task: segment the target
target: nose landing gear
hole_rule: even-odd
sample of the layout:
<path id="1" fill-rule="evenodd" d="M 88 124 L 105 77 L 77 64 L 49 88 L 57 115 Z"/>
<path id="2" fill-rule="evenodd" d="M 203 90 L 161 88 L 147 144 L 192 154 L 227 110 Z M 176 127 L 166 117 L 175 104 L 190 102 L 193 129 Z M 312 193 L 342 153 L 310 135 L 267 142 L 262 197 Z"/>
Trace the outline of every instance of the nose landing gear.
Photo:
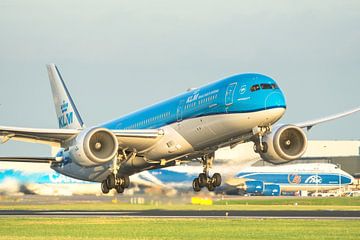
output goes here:
<path id="1" fill-rule="evenodd" d="M 203 173 L 200 173 L 198 177 L 193 180 L 193 184 L 192 184 L 194 192 L 198 192 L 202 189 L 201 188 L 205 187 L 210 191 L 214 191 L 216 187 L 220 186 L 222 181 L 221 176 L 219 173 L 214 173 L 212 177 L 210 177 L 209 173 L 209 169 L 213 167 L 212 166 L 214 158 L 214 153 L 207 155 L 203 156 L 201 161 L 203 165 Z"/>

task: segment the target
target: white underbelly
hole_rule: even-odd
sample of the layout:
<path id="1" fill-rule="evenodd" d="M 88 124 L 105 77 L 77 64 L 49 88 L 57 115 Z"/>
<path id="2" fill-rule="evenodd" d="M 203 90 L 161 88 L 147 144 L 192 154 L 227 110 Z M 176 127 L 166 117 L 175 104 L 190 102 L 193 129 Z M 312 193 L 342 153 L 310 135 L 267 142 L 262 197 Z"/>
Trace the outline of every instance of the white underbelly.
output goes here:
<path id="1" fill-rule="evenodd" d="M 266 126 L 275 122 L 282 116 L 284 109 L 280 108 L 273 109 L 250 113 L 220 114 L 193 118 L 174 123 L 168 126 L 163 127 L 165 134 L 158 142 L 149 148 L 139 152 L 149 160 L 170 159 L 185 155 L 190 155 L 196 151 L 201 151 L 211 147 L 216 147 L 225 143 L 236 137 L 239 137 L 243 134 L 250 133 L 255 126 Z"/>
<path id="2" fill-rule="evenodd" d="M 278 120 L 283 114 L 285 110 L 282 108 L 271 109 L 257 112 L 247 113 L 221 114 L 188 119 L 183 121 L 169 125 L 178 132 L 194 149 L 199 150 L 229 141 L 232 138 L 241 136 L 243 134 L 251 132 L 254 127 L 259 126 L 265 126 L 270 125 Z"/>

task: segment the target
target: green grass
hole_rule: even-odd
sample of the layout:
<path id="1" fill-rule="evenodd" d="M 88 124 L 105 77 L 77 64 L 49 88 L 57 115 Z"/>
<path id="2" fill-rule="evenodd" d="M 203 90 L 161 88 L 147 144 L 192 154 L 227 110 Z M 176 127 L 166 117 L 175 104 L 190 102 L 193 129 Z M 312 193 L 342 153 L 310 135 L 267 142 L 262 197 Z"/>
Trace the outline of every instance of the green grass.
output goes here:
<path id="1" fill-rule="evenodd" d="M 9 240 L 22 239 L 38 240 L 43 239 L 120 239 L 194 239 L 198 240 L 205 239 L 278 239 L 314 239 L 318 240 L 325 239 L 359 239 L 360 231 L 360 221 L 350 220 L 343 221 L 333 220 L 284 220 L 268 219 L 264 220 L 248 219 L 190 219 L 122 218 L 14 218 L 0 218 L 0 239 L 5 239 Z"/>

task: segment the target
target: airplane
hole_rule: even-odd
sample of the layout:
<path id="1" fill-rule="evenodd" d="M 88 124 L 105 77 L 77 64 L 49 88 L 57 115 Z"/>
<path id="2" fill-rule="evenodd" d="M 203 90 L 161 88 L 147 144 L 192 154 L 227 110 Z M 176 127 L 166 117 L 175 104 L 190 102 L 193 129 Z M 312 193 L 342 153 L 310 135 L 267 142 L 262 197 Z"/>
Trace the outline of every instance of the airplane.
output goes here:
<path id="1" fill-rule="evenodd" d="M 221 185 L 221 176 L 218 172 L 210 176 L 209 171 L 212 167 L 214 159 L 214 153 L 217 149 L 228 146 L 232 147 L 250 141 L 254 143 L 254 151 L 267 161 L 277 164 L 285 163 L 299 158 L 305 153 L 307 146 L 306 130 L 310 130 L 313 126 L 358 112 L 360 107 L 341 113 L 310 121 L 292 124 L 276 124 L 284 114 L 287 107 L 284 94 L 274 79 L 264 75 L 255 73 L 237 74 L 195 89 L 190 89 L 186 92 L 174 97 L 105 123 L 90 127 L 86 127 L 57 67 L 53 63 L 47 66 L 58 121 L 60 129 L 47 129 L 0 126 L 0 134 L 3 143 L 12 140 L 30 142 L 50 145 L 56 154 L 54 157 L 0 157 L 1 161 L 40 162 L 51 162 L 51 168 L 64 175 L 81 180 L 101 183 L 102 193 L 108 193 L 112 188 L 121 194 L 130 184 L 129 176 L 142 171 L 168 167 L 183 161 L 199 161 L 202 165 L 203 170 L 193 181 L 192 186 L 195 193 L 206 187 L 210 192 Z"/>
<path id="2" fill-rule="evenodd" d="M 281 192 L 286 192 L 309 191 L 307 192 L 324 191 L 338 189 L 352 183 L 354 179 L 351 175 L 342 170 L 336 164 L 322 163 L 307 163 L 305 164 L 293 164 L 278 166 L 272 166 L 250 167 L 244 169 L 236 174 L 233 179 L 227 181 L 227 184 L 243 190 L 247 193 L 254 194 L 259 194 L 267 196 L 277 196 L 281 194 Z"/>

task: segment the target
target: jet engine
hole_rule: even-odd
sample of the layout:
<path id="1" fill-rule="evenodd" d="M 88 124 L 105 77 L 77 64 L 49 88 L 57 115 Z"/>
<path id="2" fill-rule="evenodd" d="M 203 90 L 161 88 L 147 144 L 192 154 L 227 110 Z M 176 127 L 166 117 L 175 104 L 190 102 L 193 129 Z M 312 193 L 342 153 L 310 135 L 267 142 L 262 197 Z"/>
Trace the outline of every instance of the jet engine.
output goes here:
<path id="1" fill-rule="evenodd" d="M 84 131 L 77 136 L 75 140 L 75 144 L 69 148 L 68 152 L 69 156 L 73 161 L 79 165 L 87 167 L 100 165 L 107 162 L 111 161 L 116 155 L 118 151 L 118 141 L 116 137 L 112 132 L 107 129 L 103 128 L 95 128 Z"/>
<path id="2" fill-rule="evenodd" d="M 264 160 L 275 164 L 279 164 L 288 162 L 299 158 L 305 153 L 307 146 L 307 139 L 306 135 L 302 129 L 294 125 L 284 125 L 274 130 L 269 134 L 263 137 L 263 144 L 264 146 L 263 151 L 260 151 L 260 155 Z"/>

